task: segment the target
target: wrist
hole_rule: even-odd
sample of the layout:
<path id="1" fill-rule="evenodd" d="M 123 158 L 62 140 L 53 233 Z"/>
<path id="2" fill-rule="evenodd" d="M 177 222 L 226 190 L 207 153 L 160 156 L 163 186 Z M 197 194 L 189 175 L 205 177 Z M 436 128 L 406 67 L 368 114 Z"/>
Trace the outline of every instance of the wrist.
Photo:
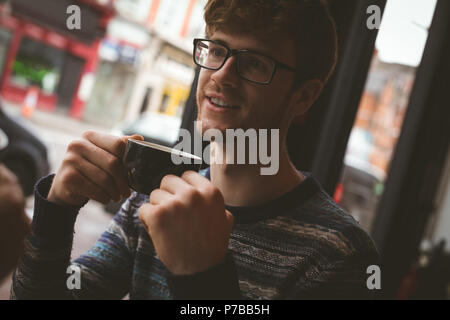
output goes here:
<path id="1" fill-rule="evenodd" d="M 208 299 L 240 299 L 240 291 L 238 283 L 238 277 L 231 252 L 228 252 L 224 259 L 221 263 L 201 272 L 190 275 L 176 275 L 168 271 L 167 279 L 169 287 L 172 292 L 174 299 L 199 299 L 203 300 Z"/>
<path id="2" fill-rule="evenodd" d="M 58 247 L 63 247 L 67 245 L 67 242 L 63 241 L 58 241 L 63 239 L 67 240 L 72 239 L 75 222 L 81 206 L 61 205 L 48 200 L 49 193 L 55 175 L 50 175 L 39 180 L 35 187 L 35 201 L 32 225 L 33 235 L 41 238 L 45 246 Z"/>
<path id="3" fill-rule="evenodd" d="M 47 201 L 60 205 L 67 205 L 67 203 L 66 203 L 58 197 L 56 195 L 53 188 L 53 184 L 46 198 Z"/>
<path id="4" fill-rule="evenodd" d="M 55 190 L 54 184 L 53 182 L 46 198 L 46 200 L 55 204 L 63 206 L 82 206 L 86 203 L 88 199 L 83 199 L 81 198 L 77 200 L 79 201 L 73 200 L 67 200 L 63 199 L 57 195 L 57 193 Z"/>

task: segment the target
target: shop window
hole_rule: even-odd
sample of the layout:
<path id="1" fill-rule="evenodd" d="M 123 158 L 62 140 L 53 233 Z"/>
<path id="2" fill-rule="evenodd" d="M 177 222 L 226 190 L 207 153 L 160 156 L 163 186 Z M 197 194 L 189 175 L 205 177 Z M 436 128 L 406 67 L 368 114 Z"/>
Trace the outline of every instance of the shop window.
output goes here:
<path id="1" fill-rule="evenodd" d="M 65 53 L 59 49 L 51 47 L 47 45 L 29 38 L 23 38 L 21 43 L 12 68 L 12 73 L 10 79 L 10 83 L 22 88 L 26 88 L 30 86 L 36 86 L 40 88 L 43 93 L 50 94 L 56 94 L 63 65 Z"/>
<path id="2" fill-rule="evenodd" d="M 105 126 L 114 126 L 125 118 L 126 108 L 128 102 L 131 96 L 135 80 L 135 75 L 134 70 L 125 65 L 103 61 L 100 64 L 95 77 L 95 83 L 88 101 L 83 115 L 83 119 L 92 123 Z"/>
<path id="3" fill-rule="evenodd" d="M 380 28 L 372 61 L 365 87 L 347 148 L 341 178 L 334 195 L 336 201 L 357 219 L 366 230 L 371 231 L 378 203 L 384 190 L 384 184 L 389 173 L 389 165 L 399 137 L 414 81 L 416 70 L 421 60 L 431 22 L 436 4 L 436 0 L 429 1 L 413 0 L 388 0 Z"/>

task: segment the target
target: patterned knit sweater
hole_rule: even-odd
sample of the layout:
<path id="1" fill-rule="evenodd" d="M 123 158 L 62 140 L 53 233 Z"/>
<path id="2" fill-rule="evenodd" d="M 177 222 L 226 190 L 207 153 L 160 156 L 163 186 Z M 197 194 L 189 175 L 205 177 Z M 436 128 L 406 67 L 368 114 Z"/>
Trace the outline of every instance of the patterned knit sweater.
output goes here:
<path id="1" fill-rule="evenodd" d="M 33 229 L 26 242 L 26 251 L 14 274 L 11 295 L 11 299 L 120 299 L 129 294 L 130 299 L 307 299 L 339 299 L 354 298 L 358 299 L 370 297 L 366 282 L 369 276 L 366 272 L 368 266 L 378 262 L 378 253 L 371 238 L 350 215 L 334 203 L 312 175 L 304 173 L 307 177 L 300 185 L 279 198 L 262 205 L 251 207 L 226 207 L 234 216 L 234 226 L 229 243 L 228 253 L 223 263 L 208 270 L 191 276 L 173 276 L 158 258 L 150 238 L 138 218 L 138 208 L 148 200 L 148 196 L 135 193 L 126 201 L 109 226 L 90 251 L 70 263 L 74 226 L 79 207 L 60 206 L 45 200 L 54 176 L 43 178 L 35 187 L 35 211 L 33 221 Z M 66 269 L 71 265 L 81 269 L 81 289 L 68 289 L 67 280 L 69 276 Z M 209 179 L 209 168 L 200 172 Z"/>

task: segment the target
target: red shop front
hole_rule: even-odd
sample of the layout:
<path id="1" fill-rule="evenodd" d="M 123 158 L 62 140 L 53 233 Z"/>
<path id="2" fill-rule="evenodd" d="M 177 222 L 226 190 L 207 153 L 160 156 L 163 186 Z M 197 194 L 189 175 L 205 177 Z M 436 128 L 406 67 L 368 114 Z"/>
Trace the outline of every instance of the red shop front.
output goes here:
<path id="1" fill-rule="evenodd" d="M 88 40 L 76 33 L 71 33 L 57 25 L 53 26 L 44 19 L 31 19 L 21 13 L 16 15 L 13 7 L 10 14 L 0 14 L 0 32 L 3 37 L 4 54 L 0 84 L 0 93 L 4 99 L 17 104 L 22 104 L 31 88 L 39 88 L 39 94 L 37 108 L 49 111 L 57 111 L 68 114 L 73 117 L 78 118 L 82 116 L 84 105 L 87 99 L 86 88 L 97 68 L 98 62 L 98 50 L 102 37 L 95 37 Z M 105 10 L 98 18 L 99 29 L 105 29 L 107 22 L 112 15 L 110 10 Z"/>

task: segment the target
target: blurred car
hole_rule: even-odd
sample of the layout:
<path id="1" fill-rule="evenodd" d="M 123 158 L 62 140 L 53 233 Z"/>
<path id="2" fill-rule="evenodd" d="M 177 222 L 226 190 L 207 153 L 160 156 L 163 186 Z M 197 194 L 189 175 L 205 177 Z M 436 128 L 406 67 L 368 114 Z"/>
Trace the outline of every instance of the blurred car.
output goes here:
<path id="1" fill-rule="evenodd" d="M 367 162 L 347 155 L 344 161 L 344 167 L 342 171 L 341 178 L 335 193 L 335 200 L 357 220 L 359 221 L 362 226 L 369 230 L 376 212 L 378 202 L 383 191 L 385 175 L 384 172 Z"/>
<path id="2" fill-rule="evenodd" d="M 22 187 L 24 194 L 27 196 L 32 195 L 34 186 L 38 179 L 49 173 L 49 164 L 47 156 L 47 149 L 43 143 L 28 129 L 17 121 L 6 115 L 0 105 L 0 129 L 7 138 L 7 142 L 0 154 L 0 162 L 10 169 L 17 177 Z"/>
<path id="3" fill-rule="evenodd" d="M 178 139 L 182 120 L 181 118 L 158 113 L 144 113 L 135 121 L 121 123 L 112 130 L 112 133 L 119 136 L 138 134 L 142 135 L 146 141 L 167 146 L 173 146 Z"/>

